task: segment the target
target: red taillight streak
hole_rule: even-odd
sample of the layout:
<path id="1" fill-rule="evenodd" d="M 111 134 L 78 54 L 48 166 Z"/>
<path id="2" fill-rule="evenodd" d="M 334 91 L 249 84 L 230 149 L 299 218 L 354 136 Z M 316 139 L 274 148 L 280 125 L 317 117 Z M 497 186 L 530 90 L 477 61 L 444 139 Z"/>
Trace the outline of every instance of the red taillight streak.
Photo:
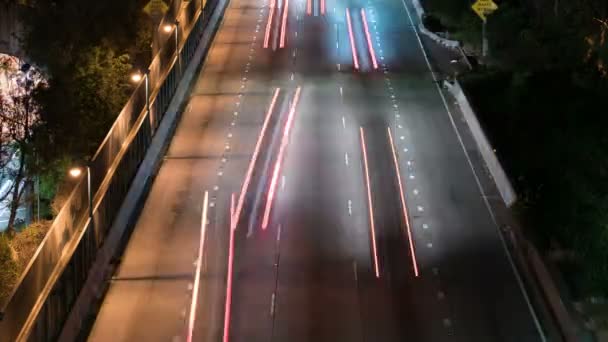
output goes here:
<path id="1" fill-rule="evenodd" d="M 234 219 L 235 202 L 235 198 L 234 193 L 231 193 L 230 204 L 230 226 L 232 230 L 232 223 Z"/>
<path id="2" fill-rule="evenodd" d="M 378 69 L 378 66 L 375 53 L 371 39 L 371 38 L 367 21 L 364 9 L 361 9 L 361 14 L 364 27 L 368 46 L 370 54 L 372 59 L 373 67 L 374 69 Z"/>
<path id="3" fill-rule="evenodd" d="M 203 207 L 201 218 L 201 232 L 199 242 L 199 246 L 197 263 L 195 277 L 193 287 L 193 292 L 188 323 L 187 342 L 192 342 L 193 333 L 194 325 L 196 317 L 196 311 L 198 300 L 199 285 L 200 285 L 201 268 L 203 260 L 203 255 L 207 221 L 208 196 L 208 192 L 205 192 L 204 196 Z"/>
<path id="4" fill-rule="evenodd" d="M 306 6 L 307 15 L 311 15 L 312 13 L 312 0 L 307 0 L 307 8 Z"/>
<path id="5" fill-rule="evenodd" d="M 285 44 L 286 30 L 288 11 L 288 8 L 289 0 L 283 0 L 285 1 L 283 11 L 282 24 L 281 33 L 280 44 L 280 48 L 284 48 Z"/>
<path id="6" fill-rule="evenodd" d="M 242 210 L 244 202 L 244 199 L 248 189 L 255 164 L 257 160 L 262 142 L 268 125 L 273 112 L 280 90 L 280 88 L 277 88 L 274 94 L 268 110 L 257 142 L 246 174 L 245 179 L 242 186 L 237 205 L 236 210 L 231 221 L 231 229 L 234 230 L 238 224 L 240 218 L 240 214 Z"/>
<path id="7" fill-rule="evenodd" d="M 353 55 L 354 68 L 358 70 L 359 69 L 359 65 L 356 48 L 352 29 L 351 19 L 348 7 L 346 10 L 347 23 L 351 47 L 352 57 Z"/>
<path id="8" fill-rule="evenodd" d="M 289 135 L 295 113 L 296 107 L 299 100 L 301 88 L 298 87 L 294 96 L 294 98 L 290 108 L 288 117 L 283 134 L 279 151 L 273 172 L 267 198 L 262 224 L 262 229 L 266 229 L 268 225 L 274 197 L 275 196 L 276 188 L 284 154 L 289 141 Z"/>
<path id="9" fill-rule="evenodd" d="M 366 183 L 368 201 L 370 226 L 372 242 L 372 247 L 374 259 L 375 274 L 378 279 L 380 275 L 378 260 L 376 243 L 374 218 L 373 205 L 372 200 L 369 174 L 367 156 L 365 141 L 364 132 L 362 127 L 360 127 L 361 144 L 363 153 Z"/>
<path id="10" fill-rule="evenodd" d="M 234 239 L 235 229 L 230 228 L 229 248 L 228 259 L 227 282 L 226 289 L 225 310 L 224 321 L 224 325 L 223 342 L 229 342 L 230 315 L 231 307 L 232 285 L 233 262 L 234 248 Z M 232 193 L 231 198 L 230 213 L 231 221 L 233 220 L 234 208 L 234 193 Z"/>
<path id="11" fill-rule="evenodd" d="M 415 253 L 415 249 L 412 236 L 408 212 L 406 204 L 400 172 L 400 168 L 398 162 L 396 151 L 390 128 L 387 128 L 390 143 L 394 162 L 396 170 L 401 202 L 403 210 L 403 214 L 406 227 L 409 244 L 410 252 L 415 276 L 418 277 L 419 275 L 417 261 Z"/>
<path id="12" fill-rule="evenodd" d="M 276 4 L 276 0 L 272 0 L 270 7 L 270 11 L 266 27 L 264 43 L 264 48 L 268 48 L 269 44 L 270 34 L 272 23 L 273 18 Z"/>
<path id="13" fill-rule="evenodd" d="M 326 7 L 325 0 L 319 0 L 321 1 L 320 5 L 321 9 L 320 8 L 321 14 L 322 15 L 324 15 L 326 10 Z"/>

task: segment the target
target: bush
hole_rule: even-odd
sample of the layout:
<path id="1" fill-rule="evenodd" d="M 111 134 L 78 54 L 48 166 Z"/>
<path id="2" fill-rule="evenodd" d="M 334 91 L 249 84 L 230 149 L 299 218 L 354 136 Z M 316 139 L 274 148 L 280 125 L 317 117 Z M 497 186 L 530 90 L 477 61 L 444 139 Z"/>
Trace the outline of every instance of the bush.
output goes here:
<path id="1" fill-rule="evenodd" d="M 554 69 L 522 72 L 489 72 L 470 75 L 463 80 L 463 84 L 489 136 L 519 195 L 518 207 L 528 227 L 528 232 L 541 249 L 557 249 L 574 251 L 581 271 L 580 287 L 583 292 L 608 294 L 608 194 L 608 146 L 604 129 L 608 124 L 608 119 L 600 108 L 608 108 L 608 100 L 604 95 L 608 88 L 605 81 L 581 78 L 579 71 Z"/>
<path id="2" fill-rule="evenodd" d="M 16 234 L 10 242 L 11 246 L 16 253 L 16 261 L 20 270 L 23 270 L 28 263 L 46 234 L 52 223 L 52 221 L 41 221 L 32 224 Z"/>
<path id="3" fill-rule="evenodd" d="M 0 307 L 4 304 L 13 289 L 17 280 L 27 265 L 51 226 L 52 221 L 42 221 L 34 223 L 22 230 L 17 232 L 12 238 L 5 234 L 0 234 Z"/>
<path id="4" fill-rule="evenodd" d="M 441 22 L 438 18 L 432 15 L 425 15 L 422 20 L 423 20 L 423 25 L 429 30 L 433 32 L 445 32 L 446 28 Z"/>
<path id="5" fill-rule="evenodd" d="M 8 237 L 4 234 L 0 234 L 0 307 L 4 305 L 5 302 L 12 290 L 13 286 L 19 275 L 17 263 L 15 260 L 15 254 L 10 245 Z"/>

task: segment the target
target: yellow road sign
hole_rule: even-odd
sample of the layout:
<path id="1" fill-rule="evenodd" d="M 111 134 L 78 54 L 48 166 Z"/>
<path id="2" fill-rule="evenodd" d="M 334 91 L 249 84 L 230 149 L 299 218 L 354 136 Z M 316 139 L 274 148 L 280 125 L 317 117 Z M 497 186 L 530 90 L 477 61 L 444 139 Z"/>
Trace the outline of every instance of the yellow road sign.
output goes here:
<path id="1" fill-rule="evenodd" d="M 153 16 L 162 16 L 168 10 L 168 6 L 161 0 L 151 0 L 143 9 L 148 15 Z"/>
<path id="2" fill-rule="evenodd" d="M 487 16 L 491 14 L 493 12 L 498 9 L 498 6 L 491 0 L 477 0 L 472 6 L 473 11 L 485 22 L 487 20 Z"/>

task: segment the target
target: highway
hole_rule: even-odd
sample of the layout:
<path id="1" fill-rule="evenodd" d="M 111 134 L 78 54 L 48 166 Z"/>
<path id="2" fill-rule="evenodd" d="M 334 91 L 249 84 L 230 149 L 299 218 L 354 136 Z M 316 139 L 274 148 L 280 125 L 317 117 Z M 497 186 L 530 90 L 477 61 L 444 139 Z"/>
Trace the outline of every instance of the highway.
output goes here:
<path id="1" fill-rule="evenodd" d="M 342 341 L 543 341 L 536 319 L 504 247 L 470 159 L 454 123 L 455 108 L 441 95 L 414 27 L 413 9 L 407 0 L 232 0 L 197 80 L 169 148 L 88 337 L 89 341 Z"/>

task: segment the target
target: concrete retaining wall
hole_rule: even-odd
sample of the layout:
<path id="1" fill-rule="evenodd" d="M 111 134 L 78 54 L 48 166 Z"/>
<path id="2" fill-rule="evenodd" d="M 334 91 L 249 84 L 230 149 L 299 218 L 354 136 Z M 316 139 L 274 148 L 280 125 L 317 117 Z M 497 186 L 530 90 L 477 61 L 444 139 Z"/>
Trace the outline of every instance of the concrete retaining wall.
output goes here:
<path id="1" fill-rule="evenodd" d="M 494 152 L 469 102 L 458 81 L 455 81 L 453 84 L 449 82 L 444 82 L 445 86 L 456 99 L 473 137 L 484 160 L 486 165 L 490 172 L 505 204 L 509 207 L 516 201 L 517 197 L 511 183 Z"/>

